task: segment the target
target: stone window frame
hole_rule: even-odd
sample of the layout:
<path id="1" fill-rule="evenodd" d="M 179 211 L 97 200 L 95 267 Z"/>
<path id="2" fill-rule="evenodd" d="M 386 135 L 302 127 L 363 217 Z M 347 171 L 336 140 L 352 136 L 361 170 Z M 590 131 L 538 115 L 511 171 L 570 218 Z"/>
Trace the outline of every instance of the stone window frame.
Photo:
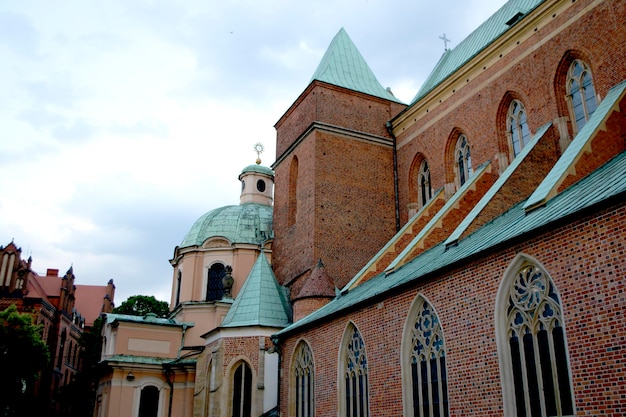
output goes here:
<path id="1" fill-rule="evenodd" d="M 349 417 L 353 417 L 360 416 L 369 417 L 370 413 L 369 408 L 369 388 L 367 358 L 367 351 L 364 340 L 361 333 L 354 322 L 351 321 L 346 325 L 339 350 L 337 390 L 338 396 L 338 415 Z M 353 407 L 349 410 L 347 402 L 346 378 L 347 374 L 353 373 L 348 368 L 348 363 L 352 356 L 349 351 L 356 333 L 358 337 L 357 341 L 360 340 L 363 351 L 363 355 L 365 359 L 365 365 L 363 369 L 363 363 L 357 363 L 357 367 L 354 382 L 358 381 L 357 374 L 363 372 L 360 386 L 363 390 L 363 396 L 358 396 L 351 403 L 357 403 L 357 410 Z"/>
<path id="2" fill-rule="evenodd" d="M 473 169 L 471 161 L 471 148 L 466 134 L 462 133 L 458 133 L 456 136 L 456 140 L 453 157 L 453 162 L 455 177 L 455 182 L 457 186 L 457 189 L 470 179 L 473 173 Z M 461 160 L 463 163 L 463 167 L 461 167 Z"/>
<path id="3" fill-rule="evenodd" d="M 228 378 L 228 389 L 226 390 L 227 396 L 227 407 L 229 416 L 233 416 L 235 385 L 235 374 L 240 366 L 245 365 L 250 371 L 251 376 L 250 391 L 250 407 L 251 415 L 256 415 L 257 411 L 256 403 L 257 399 L 257 376 L 251 363 L 244 357 L 239 357 L 232 361 L 227 372 Z"/>
<path id="4" fill-rule="evenodd" d="M 574 137 L 579 132 L 589 119 L 598 106 L 599 102 L 594 85 L 592 72 L 589 66 L 584 60 L 576 58 L 570 64 L 567 72 L 565 85 L 566 89 L 566 98 Z M 577 118 L 576 109 L 579 105 L 582 111 L 582 118 Z M 575 84 L 579 86 L 577 92 L 572 92 L 572 88 Z M 576 95 L 580 99 L 580 103 L 576 105 L 575 100 Z M 585 79 L 589 80 L 588 84 L 583 83 Z M 576 73 L 577 67 L 580 68 L 580 72 Z M 584 77 L 588 74 L 588 78 Z"/>
<path id="5" fill-rule="evenodd" d="M 296 344 L 291 360 L 289 384 L 289 404 L 288 402 L 289 411 L 288 415 L 298 417 L 312 417 L 316 415 L 315 406 L 315 361 L 311 345 L 305 339 L 300 339 Z M 299 394 L 303 391 L 298 389 L 298 371 L 309 373 L 308 381 L 304 384 L 310 394 L 308 406 L 303 397 L 301 402 Z"/>
<path id="6" fill-rule="evenodd" d="M 530 416 L 532 407 L 543 416 L 547 415 L 547 402 L 554 403 L 557 409 L 556 416 L 572 416 L 576 414 L 572 377 L 562 303 L 562 299 L 554 281 L 542 264 L 534 258 L 521 252 L 510 264 L 503 275 L 496 298 L 495 315 L 496 339 L 503 396 L 503 410 L 505 415 L 518 416 Z M 522 330 L 528 335 L 534 348 L 532 352 L 524 350 L 526 341 L 518 342 L 516 351 L 520 356 L 517 360 L 520 369 L 514 370 L 516 360 L 512 354 L 514 344 L 510 335 Z M 534 385 L 539 395 L 539 404 L 531 403 L 528 391 L 530 385 Z M 552 383 L 555 394 L 553 400 L 547 400 L 544 391 L 544 383 Z M 555 333 L 551 333 L 542 339 L 539 335 L 547 327 L 552 332 L 559 327 L 560 343 L 555 342 Z M 518 319 L 520 300 L 528 304 Z M 518 408 L 516 398 L 524 395 L 524 405 Z M 556 344 L 560 344 L 560 356 L 556 352 Z M 527 353 L 532 353 L 533 357 L 526 359 Z M 552 378 L 544 377 L 544 373 L 549 373 Z M 543 314 L 550 309 L 554 310 L 549 314 Z M 547 354 L 551 361 L 545 361 Z M 516 300 L 511 300 L 511 295 L 515 296 Z"/>
<path id="7" fill-rule="evenodd" d="M 509 145 L 514 159 L 519 154 L 530 141 L 532 137 L 532 133 L 529 126 L 528 119 L 528 112 L 522 101 L 516 98 L 512 98 L 508 105 L 506 117 L 506 132 Z"/>
<path id="8" fill-rule="evenodd" d="M 139 412 L 141 399 L 141 394 L 143 389 L 149 386 L 155 387 L 158 391 L 158 400 L 157 417 L 164 417 L 166 414 L 166 400 L 169 395 L 165 395 L 169 390 L 164 381 L 152 375 L 141 377 L 134 381 L 133 392 L 133 403 L 132 416 L 139 416 Z"/>
<path id="9" fill-rule="evenodd" d="M 440 358 L 439 363 L 436 363 L 437 381 L 437 393 L 441 404 L 446 404 L 438 409 L 438 414 L 433 406 L 432 373 L 428 385 L 429 409 L 427 415 L 441 417 L 449 416 L 447 373 L 447 367 L 445 363 L 446 352 L 443 328 L 433 304 L 420 292 L 413 301 L 406 318 L 403 330 L 401 350 L 401 368 L 403 392 L 403 416 L 415 416 L 414 409 L 414 376 L 413 361 L 415 357 L 416 327 L 419 317 L 423 316 L 426 306 L 430 311 L 430 316 L 435 317 L 437 321 L 436 326 L 430 328 L 439 339 L 438 346 L 433 349 L 433 345 L 425 348 L 425 356 L 436 355 L 435 359 Z M 432 371 L 431 364 L 427 362 L 427 369 Z M 424 340 L 421 334 L 417 340 Z"/>
<path id="10" fill-rule="evenodd" d="M 418 152 L 414 157 L 409 170 L 408 182 L 409 198 L 409 202 L 407 205 L 408 219 L 414 216 L 423 206 L 421 203 L 420 173 L 420 171 L 426 158 L 424 154 Z"/>

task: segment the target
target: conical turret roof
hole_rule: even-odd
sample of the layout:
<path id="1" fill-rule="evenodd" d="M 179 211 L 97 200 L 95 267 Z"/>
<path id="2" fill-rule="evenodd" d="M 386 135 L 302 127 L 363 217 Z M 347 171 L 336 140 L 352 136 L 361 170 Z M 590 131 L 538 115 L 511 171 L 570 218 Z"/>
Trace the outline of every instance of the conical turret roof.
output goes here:
<path id="1" fill-rule="evenodd" d="M 264 253 L 260 253 L 244 284 L 229 311 L 223 320 L 222 327 L 262 326 L 273 327 L 287 327 L 290 323 L 290 306 L 284 288 L 279 285 L 276 279 Z"/>
<path id="2" fill-rule="evenodd" d="M 381 85 L 371 70 L 361 54 L 343 28 L 342 27 L 333 39 L 314 74 L 311 81 L 317 80 L 392 101 L 400 102 L 393 94 Z"/>

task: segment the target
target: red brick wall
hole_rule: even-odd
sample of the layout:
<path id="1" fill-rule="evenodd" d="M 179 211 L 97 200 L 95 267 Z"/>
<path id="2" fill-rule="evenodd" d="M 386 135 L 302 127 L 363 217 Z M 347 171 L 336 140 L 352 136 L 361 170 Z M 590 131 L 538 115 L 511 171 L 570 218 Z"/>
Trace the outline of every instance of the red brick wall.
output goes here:
<path id="1" fill-rule="evenodd" d="M 275 167 L 274 244 L 274 269 L 279 283 L 299 287 L 298 278 L 307 276 L 320 258 L 324 262 L 328 275 L 335 279 L 337 286 L 341 287 L 350 280 L 395 232 L 395 206 L 393 182 L 393 144 L 384 123 L 405 106 L 325 84 L 314 83 L 277 124 L 278 161 Z M 296 222 L 290 226 L 289 190 L 291 161 L 295 155 L 298 159 L 298 182 L 296 192 Z M 344 133 L 319 129 L 311 133 L 287 154 L 283 154 L 310 126 L 313 121 L 340 127 Z M 383 140 L 382 144 L 371 140 Z"/>
<path id="2" fill-rule="evenodd" d="M 443 329 L 446 346 L 450 415 L 502 415 L 502 395 L 494 323 L 496 295 L 505 271 L 517 254 L 522 252 L 538 260 L 550 275 L 560 293 L 568 345 L 577 415 L 612 416 L 626 414 L 626 351 L 626 323 L 624 319 L 626 284 L 623 278 L 626 273 L 626 253 L 623 226 L 626 222 L 626 207 L 622 204 L 591 216 L 477 260 L 425 282 L 417 284 L 391 297 L 376 301 L 369 305 L 290 337 L 279 345 L 282 357 L 281 412 L 286 413 L 288 393 L 288 373 L 294 348 L 300 338 L 304 338 L 312 348 L 315 366 L 316 416 L 334 416 L 337 409 L 337 374 L 339 346 L 349 319 L 356 324 L 366 345 L 369 373 L 370 416 L 402 416 L 400 353 L 402 334 L 408 312 L 418 293 L 424 295 L 434 307 Z"/>
<path id="3" fill-rule="evenodd" d="M 445 171 L 445 154 L 446 142 L 454 128 L 466 134 L 471 147 L 472 163 L 475 168 L 487 160 L 494 160 L 495 153 L 507 151 L 503 121 L 498 119 L 498 110 L 507 94 L 511 92 L 522 101 L 527 111 L 531 132 L 535 133 L 539 127 L 562 116 L 568 116 L 564 90 L 556 92 L 558 66 L 569 51 L 574 51 L 586 60 L 592 71 L 594 85 L 598 95 L 603 99 L 611 87 L 626 78 L 626 27 L 625 22 L 626 2 L 619 0 L 606 0 L 580 16 L 575 23 L 565 26 L 570 19 L 595 1 L 577 0 L 565 12 L 555 16 L 550 23 L 515 49 L 503 55 L 497 63 L 469 81 L 449 99 L 429 110 L 417 123 L 401 132 L 396 132 L 399 144 L 409 141 L 398 150 L 401 210 L 402 224 L 407 221 L 407 205 L 410 201 L 408 188 L 410 167 L 414 157 L 419 152 L 425 155 L 429 163 L 433 190 L 443 187 L 446 181 Z M 417 131 L 430 123 L 433 124 L 417 135 Z M 528 54 L 515 63 L 524 54 Z"/>

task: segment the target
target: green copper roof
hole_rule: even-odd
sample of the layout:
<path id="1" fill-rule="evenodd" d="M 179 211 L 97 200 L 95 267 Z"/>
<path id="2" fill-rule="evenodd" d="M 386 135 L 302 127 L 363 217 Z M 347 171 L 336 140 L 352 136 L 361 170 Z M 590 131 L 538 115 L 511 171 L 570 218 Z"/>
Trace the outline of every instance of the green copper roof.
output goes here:
<path id="1" fill-rule="evenodd" d="M 290 309 L 285 290 L 278 283 L 264 253 L 260 253 L 249 275 L 229 311 L 223 320 L 222 327 L 260 326 L 275 327 L 286 327 L 290 322 Z"/>
<path id="2" fill-rule="evenodd" d="M 525 15 L 534 9 L 546 0 L 510 0 L 501 7 L 501 8 L 454 48 L 445 52 L 427 79 L 418 92 L 412 103 L 414 103 L 425 96 L 438 85 L 493 42 L 512 27 Z"/>
<path id="3" fill-rule="evenodd" d="M 391 92 L 383 88 L 350 38 L 344 29 L 342 28 L 333 39 L 315 72 L 311 80 L 317 80 L 392 101 L 402 103 Z"/>
<path id="4" fill-rule="evenodd" d="M 243 243 L 260 244 L 265 240 L 272 237 L 272 206 L 268 206 L 254 203 L 221 207 L 208 212 L 198 219 L 187 234 L 180 245 L 181 248 L 192 246 L 201 246 L 206 239 L 213 237 L 224 237 L 232 243 Z"/>
<path id="5" fill-rule="evenodd" d="M 626 79 L 610 89 L 607 95 L 600 103 L 598 107 L 585 125 L 576 136 L 552 169 L 539 186 L 530 197 L 525 205 L 525 209 L 528 210 L 543 204 L 552 196 L 556 193 L 559 186 L 569 173 L 569 170 L 587 150 L 587 145 L 596 135 L 599 130 L 606 129 L 605 124 L 607 119 L 613 111 L 620 111 L 620 103 L 626 95 Z"/>
<path id="6" fill-rule="evenodd" d="M 454 244 L 457 241 L 489 203 L 494 196 L 498 193 L 511 177 L 520 167 L 528 155 L 546 133 L 552 124 L 552 122 L 549 122 L 540 127 L 531 140 L 512 161 L 511 163 L 490 188 L 487 192 L 479 201 L 446 240 L 446 245 Z"/>
<path id="7" fill-rule="evenodd" d="M 251 172 L 260 173 L 270 176 L 273 178 L 274 176 L 274 172 L 271 168 L 263 166 L 259 164 L 253 164 L 248 166 L 243 169 L 240 175 Z"/>
<path id="8" fill-rule="evenodd" d="M 546 205 L 526 214 L 522 202 L 468 236 L 460 240 L 457 245 L 447 248 L 444 241 L 387 275 L 383 273 L 376 276 L 336 298 L 323 307 L 277 333 L 280 337 L 304 326 L 311 326 L 319 320 L 338 314 L 343 314 L 358 305 L 369 305 L 376 297 L 389 295 L 407 285 L 442 273 L 441 270 L 451 267 L 462 266 L 464 262 L 496 247 L 515 244 L 522 237 L 530 233 L 548 232 L 554 223 L 561 224 L 565 218 L 574 219 L 580 217 L 581 211 L 591 210 L 593 206 L 600 205 L 609 199 L 614 202 L 625 202 L 626 190 L 626 152 L 623 152 L 589 175 L 546 202 Z"/>

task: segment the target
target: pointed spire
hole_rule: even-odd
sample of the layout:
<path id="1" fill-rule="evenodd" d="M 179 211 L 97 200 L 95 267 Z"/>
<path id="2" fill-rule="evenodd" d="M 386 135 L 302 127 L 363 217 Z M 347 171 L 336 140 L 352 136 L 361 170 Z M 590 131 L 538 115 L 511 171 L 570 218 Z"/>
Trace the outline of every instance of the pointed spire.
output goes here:
<path id="1" fill-rule="evenodd" d="M 310 298 L 310 297 L 329 298 L 335 298 L 335 287 L 334 280 L 326 273 L 324 265 L 321 259 L 319 259 L 317 264 L 304 284 L 295 299 Z"/>
<path id="2" fill-rule="evenodd" d="M 315 72 L 311 80 L 317 80 L 392 101 L 400 102 L 391 92 L 384 88 L 380 84 L 359 51 L 343 28 L 342 27 L 333 39 Z"/>
<path id="3" fill-rule="evenodd" d="M 244 284 L 223 321 L 222 327 L 260 326 L 277 327 L 285 327 L 290 324 L 290 308 L 285 291 L 278 283 L 264 253 L 261 251 Z"/>

